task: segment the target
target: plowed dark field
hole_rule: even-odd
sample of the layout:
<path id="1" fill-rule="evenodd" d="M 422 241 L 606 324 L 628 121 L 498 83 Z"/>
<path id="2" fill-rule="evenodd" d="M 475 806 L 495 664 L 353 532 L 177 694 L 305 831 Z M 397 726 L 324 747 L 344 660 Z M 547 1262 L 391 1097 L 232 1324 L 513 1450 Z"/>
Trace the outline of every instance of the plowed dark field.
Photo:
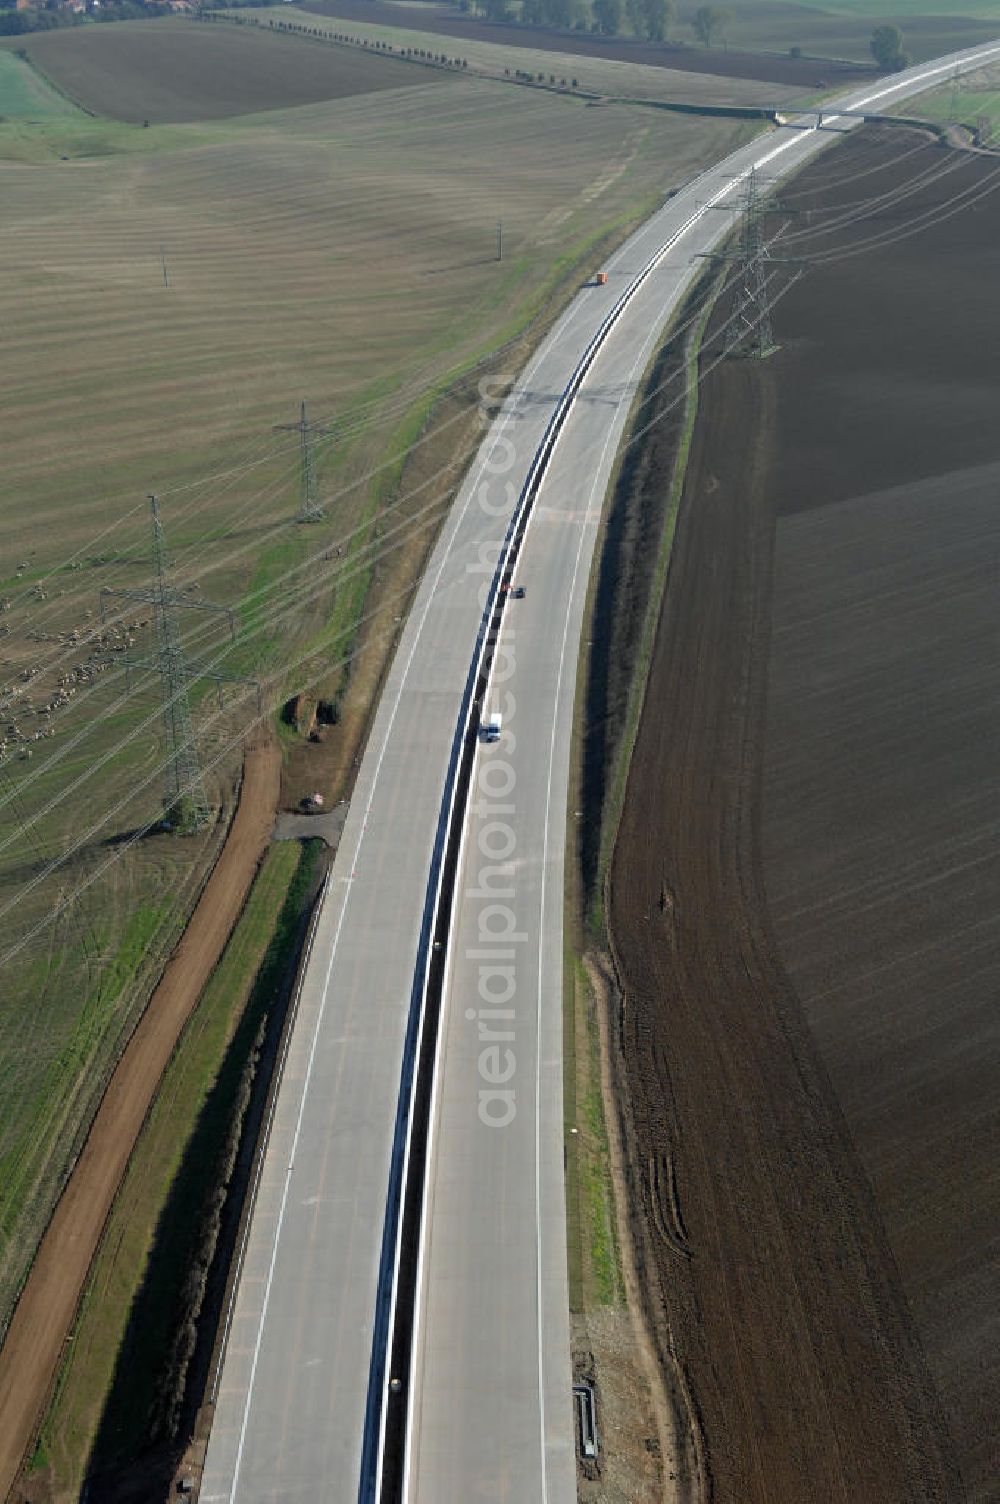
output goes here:
<path id="1" fill-rule="evenodd" d="M 633 1124 L 632 1163 L 650 1169 L 635 1211 L 657 1251 L 646 1276 L 663 1355 L 671 1342 L 692 1389 L 707 1457 L 708 1497 L 731 1504 L 911 1504 L 997 1498 L 989 1438 L 998 1432 L 997 1081 L 1000 1070 L 1000 865 L 996 860 L 995 748 L 1000 740 L 1000 638 L 994 617 L 1000 545 L 1000 429 L 992 417 L 1000 387 L 1000 302 L 989 267 L 1000 232 L 997 163 L 949 153 L 912 133 L 865 131 L 819 162 L 783 196 L 817 212 L 788 221 L 788 253 L 810 253 L 814 268 L 775 309 L 780 352 L 766 363 L 727 362 L 707 377 L 609 891 L 609 916 L 625 998 L 621 1039 Z"/>

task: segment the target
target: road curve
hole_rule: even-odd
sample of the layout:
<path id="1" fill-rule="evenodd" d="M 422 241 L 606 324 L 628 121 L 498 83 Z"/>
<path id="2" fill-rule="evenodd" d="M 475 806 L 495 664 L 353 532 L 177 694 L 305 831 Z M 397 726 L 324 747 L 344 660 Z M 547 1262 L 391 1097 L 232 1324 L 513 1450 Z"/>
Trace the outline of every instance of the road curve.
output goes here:
<path id="1" fill-rule="evenodd" d="M 699 268 L 695 257 L 725 234 L 731 218 L 708 208 L 739 204 L 740 184 L 754 165 L 774 177 L 793 170 L 855 120 L 837 119 L 836 109 L 878 109 L 1000 55 L 999 42 L 916 68 L 824 107 L 825 131 L 780 127 L 703 174 L 657 212 L 608 262 L 609 285 L 584 289 L 556 325 L 500 408 L 446 524 L 411 610 L 377 713 L 339 851 L 325 892 L 274 1113 L 217 1391 L 201 1499 L 254 1504 L 366 1500 L 375 1488 L 396 1260 L 398 1205 L 386 1189 L 399 1183 L 440 870 L 482 635 L 493 613 L 497 554 L 533 473 L 539 482 L 519 564 L 528 595 L 507 605 L 488 703 L 506 711 L 502 740 L 477 752 L 471 809 L 458 808 L 462 847 L 449 926 L 411 1363 L 402 1391 L 408 1399 L 407 1498 L 420 1504 L 471 1498 L 565 1504 L 575 1498 L 566 1287 L 561 1069 L 562 895 L 570 726 L 585 590 L 606 486 L 632 397 L 655 342 Z M 563 401 L 589 351 L 593 357 L 570 401 Z"/>

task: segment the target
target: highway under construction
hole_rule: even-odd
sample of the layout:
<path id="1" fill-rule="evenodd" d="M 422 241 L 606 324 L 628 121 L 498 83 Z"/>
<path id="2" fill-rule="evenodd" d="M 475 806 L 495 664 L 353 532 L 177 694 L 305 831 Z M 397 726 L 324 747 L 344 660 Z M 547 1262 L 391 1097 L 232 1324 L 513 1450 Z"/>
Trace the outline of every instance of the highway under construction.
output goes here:
<path id="1" fill-rule="evenodd" d="M 609 475 L 635 389 L 665 323 L 729 224 L 718 206 L 749 214 L 746 185 L 752 174 L 783 178 L 855 122 L 832 107 L 821 130 L 787 126 L 729 158 L 674 197 L 607 264 L 608 284 L 583 289 L 503 403 L 427 568 L 381 701 L 315 934 L 266 1152 L 222 1369 L 202 1489 L 204 1501 L 307 1500 L 326 1490 L 345 1500 L 466 1498 L 483 1489 L 498 1498 L 569 1501 L 576 1495 L 575 1451 L 567 1318 L 561 1085 L 562 913 L 568 744 L 586 586 Z M 912 70 L 842 102 L 852 113 L 885 106 L 999 54 L 1000 45 Z M 491 748 L 477 741 L 485 711 L 502 708 L 502 733 Z M 483 991 L 482 962 L 509 968 L 496 993 Z M 515 603 L 503 592 L 515 571 L 527 597 Z"/>

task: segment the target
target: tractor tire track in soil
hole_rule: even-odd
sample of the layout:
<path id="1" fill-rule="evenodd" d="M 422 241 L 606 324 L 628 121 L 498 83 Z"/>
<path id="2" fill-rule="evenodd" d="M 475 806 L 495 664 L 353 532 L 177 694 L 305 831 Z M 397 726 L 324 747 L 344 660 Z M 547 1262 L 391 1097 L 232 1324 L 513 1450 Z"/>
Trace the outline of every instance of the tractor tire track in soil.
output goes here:
<path id="1" fill-rule="evenodd" d="M 657 1250 L 645 1267 L 645 1295 L 665 1374 L 681 1369 L 690 1382 L 705 1444 L 705 1478 L 691 1493 L 727 1504 L 956 1504 L 965 1494 L 956 1454 L 868 1176 L 772 933 L 761 867 L 761 793 L 776 517 L 783 497 L 774 426 L 792 407 L 779 356 L 766 364 L 727 362 L 706 378 L 647 690 L 607 887 L 607 918 L 622 997 L 617 1021 L 618 1070 L 629 1096 L 621 1111 L 632 1166 L 651 1167 L 631 1208 L 639 1247 Z M 835 405 L 827 413 L 832 469 L 851 482 L 841 495 L 861 494 L 870 452 L 849 442 Z M 904 480 L 917 460 L 890 440 L 877 446 L 876 478 L 894 464 Z M 854 149 L 872 167 L 872 135 L 823 159 L 838 182 Z M 854 260 L 852 279 L 862 285 L 869 263 L 892 275 L 892 249 Z M 897 134 L 878 137 L 887 164 L 907 141 Z M 798 472 L 783 478 L 801 492 L 812 484 L 801 457 Z M 798 298 L 802 308 L 824 291 L 807 283 Z M 832 340 L 849 307 L 823 324 Z M 828 360 L 831 349 L 812 349 L 812 363 Z M 987 173 L 985 164 L 969 163 L 962 172 Z M 902 301 L 899 322 L 918 313 Z M 837 372 L 843 390 L 850 389 L 850 372 Z"/>
<path id="2" fill-rule="evenodd" d="M 188 924 L 112 1076 L 83 1149 L 57 1205 L 16 1308 L 0 1356 L 0 1498 L 7 1498 L 39 1422 L 100 1236 L 130 1154 L 178 1038 L 215 965 L 238 916 L 269 839 L 277 806 L 280 778 L 280 752 L 271 738 L 262 736 L 246 749 L 239 805 L 224 846 Z"/>

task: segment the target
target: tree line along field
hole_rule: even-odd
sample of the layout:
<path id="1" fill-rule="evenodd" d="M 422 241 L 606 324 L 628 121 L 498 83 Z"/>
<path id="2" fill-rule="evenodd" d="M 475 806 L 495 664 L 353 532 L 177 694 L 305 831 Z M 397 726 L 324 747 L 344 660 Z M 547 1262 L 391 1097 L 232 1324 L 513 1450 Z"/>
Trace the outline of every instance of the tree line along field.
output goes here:
<path id="1" fill-rule="evenodd" d="M 661 59 L 654 65 L 651 51 L 615 41 L 577 40 L 569 33 L 544 33 L 535 28 L 503 28 L 473 21 L 459 26 L 449 15 L 418 16 L 412 23 L 413 8 L 370 0 L 323 0 L 322 11 L 316 5 L 287 7 L 280 20 L 305 25 L 323 35 L 349 38 L 363 45 L 381 43 L 399 50 L 432 51 L 443 46 L 459 48 L 468 65 L 498 78 L 525 73 L 540 82 L 576 85 L 583 91 L 610 97 L 714 107 L 789 108 L 812 93 L 817 76 L 786 67 L 784 60 L 763 67 L 763 73 L 776 72 L 777 81 L 731 72 L 693 72 L 688 65 L 698 60 L 698 54 L 668 53 L 670 67 Z M 272 25 L 266 11 L 256 21 L 261 26 Z M 424 30 L 438 24 L 440 31 Z"/>
<path id="2" fill-rule="evenodd" d="M 98 595 L 102 587 L 145 587 L 151 571 L 147 491 L 157 491 L 177 581 L 236 608 L 241 641 L 222 666 L 262 677 L 271 702 L 302 686 L 298 655 L 321 650 L 327 694 L 336 694 L 376 569 L 443 514 L 452 479 L 437 476 L 455 431 L 435 428 L 433 394 L 579 283 L 603 245 L 703 162 L 741 140 L 746 127 L 609 107 L 358 57 L 359 77 L 403 77 L 404 84 L 288 109 L 286 77 L 312 49 L 292 39 L 154 22 L 69 30 L 51 40 L 109 48 L 103 84 L 91 87 L 90 108 L 109 108 L 131 88 L 123 74 L 129 31 L 233 49 L 234 64 L 259 47 L 274 57 L 272 99 L 255 84 L 254 115 L 141 127 L 58 108 L 0 123 L 0 172 L 6 209 L 0 261 L 0 326 L 4 331 L 5 468 L 0 495 L 0 684 L 6 757 L 0 769 L 0 1114 L 0 1163 L 11 1187 L 0 1232 L 0 1310 L 4 1315 L 114 1054 L 143 1000 L 134 972 L 170 946 L 219 838 L 121 840 L 158 816 L 162 752 L 155 675 L 140 675 L 125 698 L 121 649 L 150 652 L 149 610 L 138 609 L 101 636 Z M 193 696 L 203 755 L 222 759 L 208 780 L 216 802 L 231 800 L 237 740 L 253 699 L 231 694 L 221 714 L 204 686 Z M 317 471 L 329 521 L 298 529 L 298 438 L 273 427 L 296 420 L 301 399 L 332 432 L 317 444 Z M 225 654 L 226 624 L 186 612 L 183 639 L 196 660 Z M 96 877 L 55 926 L 43 923 L 53 908 Z M 177 114 L 192 107 L 190 78 L 176 84 Z M 409 497 L 405 477 L 422 466 L 423 490 Z M 503 215 L 504 261 L 495 260 L 495 224 Z M 31 944 L 9 953 L 37 925 Z"/>

